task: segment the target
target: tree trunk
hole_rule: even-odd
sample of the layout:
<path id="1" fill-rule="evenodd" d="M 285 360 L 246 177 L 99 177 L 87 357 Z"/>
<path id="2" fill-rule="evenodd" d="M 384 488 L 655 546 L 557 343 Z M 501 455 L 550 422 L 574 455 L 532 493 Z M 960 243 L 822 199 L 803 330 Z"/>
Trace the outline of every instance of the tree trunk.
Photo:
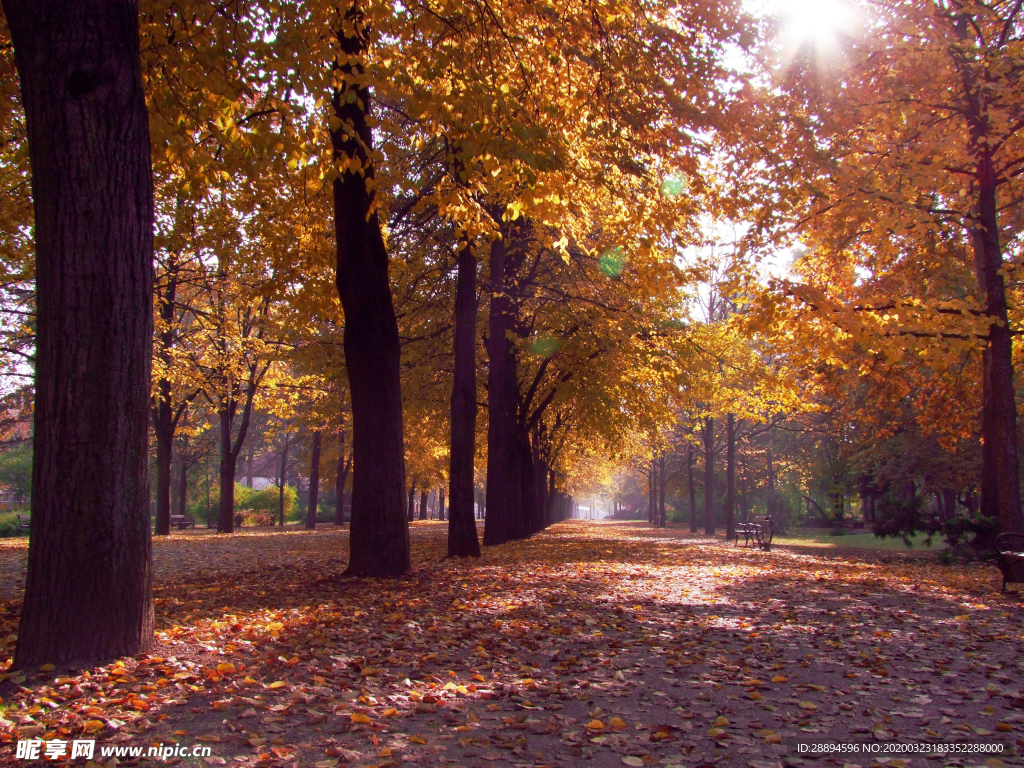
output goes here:
<path id="1" fill-rule="evenodd" d="M 666 472 L 666 458 L 663 452 L 658 461 L 659 487 L 659 498 L 658 525 L 661 527 L 667 527 L 665 500 Z"/>
<path id="2" fill-rule="evenodd" d="M 224 406 L 217 412 L 220 425 L 220 455 L 219 478 L 220 491 L 218 509 L 218 532 L 232 533 L 234 525 L 234 481 L 236 465 L 235 455 L 231 449 L 232 441 L 232 432 L 231 425 L 233 420 L 230 406 Z"/>
<path id="3" fill-rule="evenodd" d="M 279 475 L 279 526 L 283 528 L 284 522 L 284 501 L 286 478 L 287 464 L 287 460 L 289 449 L 289 440 L 286 436 L 281 456 L 281 461 Z"/>
<path id="4" fill-rule="evenodd" d="M 535 488 L 534 466 L 529 436 L 520 434 L 517 439 L 517 443 L 519 450 L 519 457 L 517 465 L 520 471 L 520 507 L 511 522 L 510 538 L 516 540 L 528 539 L 532 532 L 532 522 L 535 517 L 535 507 L 537 502 Z"/>
<path id="5" fill-rule="evenodd" d="M 428 509 L 429 489 L 423 489 L 420 494 L 419 517 L 420 521 L 428 519 Z"/>
<path id="6" fill-rule="evenodd" d="M 735 442 L 735 435 L 736 431 L 734 415 L 730 412 L 727 416 L 727 462 L 726 495 L 726 540 L 735 538 L 735 515 L 736 499 L 735 476 L 736 465 Z"/>
<path id="7" fill-rule="evenodd" d="M 187 464 L 183 456 L 180 465 L 180 469 L 178 495 L 178 514 L 182 516 L 186 516 L 187 504 Z"/>
<path id="8" fill-rule="evenodd" d="M 505 240 L 499 239 L 492 242 L 490 250 L 491 298 L 489 314 L 488 349 L 489 357 L 488 380 L 488 445 L 486 514 L 483 541 L 485 545 L 498 545 L 509 540 L 522 505 L 520 455 L 518 439 L 518 385 L 514 344 L 508 337 L 513 321 L 513 305 L 509 294 L 512 275 L 507 274 L 507 257 Z"/>
<path id="9" fill-rule="evenodd" d="M 339 457 L 336 471 L 335 492 L 336 490 L 335 524 L 342 525 L 346 522 L 345 509 L 345 488 L 351 465 L 351 455 L 346 460 L 344 448 L 345 443 L 344 438 L 344 430 L 339 431 Z"/>
<path id="10" fill-rule="evenodd" d="M 775 479 L 772 446 L 770 441 L 767 450 L 767 462 L 768 484 L 769 490 L 774 490 L 775 486 Z"/>
<path id="11" fill-rule="evenodd" d="M 531 535 L 541 531 L 545 528 L 544 519 L 546 483 L 547 475 L 547 469 L 540 457 L 539 441 L 540 442 L 539 430 L 535 428 L 533 437 L 530 443 L 530 454 L 529 459 L 532 469 L 531 475 L 532 483 L 530 490 L 533 497 L 533 504 L 529 530 Z"/>
<path id="12" fill-rule="evenodd" d="M 656 517 L 657 493 L 657 480 L 656 463 L 653 458 L 651 459 L 648 475 L 649 486 L 648 503 L 648 523 L 654 526 Z"/>
<path id="13" fill-rule="evenodd" d="M 446 521 L 445 506 L 446 504 L 445 491 L 443 487 L 438 489 L 438 521 Z"/>
<path id="14" fill-rule="evenodd" d="M 715 535 L 714 503 L 715 496 L 714 459 L 714 419 L 709 417 L 704 419 L 703 432 L 705 459 L 704 476 L 704 483 L 705 535 Z"/>
<path id="15" fill-rule="evenodd" d="M 170 531 L 171 500 L 170 496 L 174 430 L 173 415 L 170 399 L 170 381 L 162 380 L 157 384 L 158 398 L 153 415 L 153 429 L 156 440 L 156 508 L 155 535 L 169 535 Z"/>
<path id="16" fill-rule="evenodd" d="M 994 415 L 994 404 L 992 394 L 992 371 L 989 361 L 991 357 L 991 350 L 987 347 L 982 353 L 983 398 L 982 407 L 982 438 L 980 484 L 980 515 L 995 519 L 999 519 L 998 488 L 996 450 L 996 441 L 991 437 L 995 434 Z"/>
<path id="17" fill-rule="evenodd" d="M 334 94 L 332 107 L 339 124 L 331 130 L 333 158 L 338 164 L 353 160 L 360 170 L 346 170 L 333 181 L 337 258 L 337 286 L 345 317 L 344 348 L 350 387 L 353 427 L 353 480 L 349 562 L 347 576 L 389 577 L 402 575 L 411 569 L 408 526 L 403 509 L 405 478 L 399 335 L 389 283 L 387 253 L 372 192 L 366 186 L 376 178 L 370 154 L 374 141 L 368 120 L 370 99 L 361 62 L 369 44 L 369 34 L 361 8 L 355 2 L 346 12 L 344 29 L 337 32 L 345 63 L 337 64 L 334 75 L 345 82 Z"/>
<path id="18" fill-rule="evenodd" d="M 474 510 L 474 468 L 476 429 L 476 336 L 477 332 L 476 259 L 468 242 L 460 239 L 457 261 L 457 281 L 455 306 L 454 357 L 454 376 L 451 399 L 450 480 L 450 510 L 448 530 L 448 557 L 480 557 L 480 548 L 476 528 Z"/>
<path id="19" fill-rule="evenodd" d="M 1004 267 L 999 236 L 997 212 L 997 178 L 990 154 L 991 149 L 986 149 L 979 158 L 977 172 L 979 190 L 977 220 L 978 227 L 973 234 L 977 280 L 985 296 L 985 310 L 990 320 L 988 353 L 985 365 L 983 396 L 988 409 L 989 419 L 983 423 L 985 445 L 991 444 L 991 451 L 982 453 L 994 466 L 995 493 L 1001 532 L 1024 532 L 1024 519 L 1022 515 L 1012 351 L 1012 333 L 1009 321 L 1004 277 L 1001 271 Z"/>
<path id="20" fill-rule="evenodd" d="M 153 199 L 148 122 L 140 71 L 138 8 L 135 2 L 86 0 L 71 4 L 42 0 L 4 0 L 3 7 L 12 37 L 25 114 L 32 173 L 37 293 L 32 515 L 26 583 L 14 667 L 33 670 L 42 663 L 83 667 L 149 650 L 153 640 L 148 467 L 153 293 Z"/>
<path id="21" fill-rule="evenodd" d="M 251 489 L 253 488 L 253 474 L 254 448 L 252 443 L 250 442 L 247 448 L 246 468 L 247 482 L 247 487 Z"/>
<path id="22" fill-rule="evenodd" d="M 698 523 L 694 466 L 694 453 L 692 444 L 688 444 L 687 451 L 687 464 L 688 480 L 690 515 L 690 533 L 698 533 Z"/>
<path id="23" fill-rule="evenodd" d="M 415 518 L 415 492 L 417 483 L 415 477 L 408 492 L 407 511 L 407 521 L 412 522 Z"/>
<path id="24" fill-rule="evenodd" d="M 311 451 L 311 458 L 309 498 L 305 527 L 310 530 L 314 529 L 316 524 L 319 488 L 320 476 L 319 470 L 322 441 L 322 430 L 316 430 L 313 436 Z"/>

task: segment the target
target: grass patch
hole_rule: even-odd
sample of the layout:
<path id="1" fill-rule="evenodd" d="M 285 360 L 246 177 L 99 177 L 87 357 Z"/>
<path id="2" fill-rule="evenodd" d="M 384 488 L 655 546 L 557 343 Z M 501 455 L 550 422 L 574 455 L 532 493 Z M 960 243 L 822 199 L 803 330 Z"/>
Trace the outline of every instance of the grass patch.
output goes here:
<path id="1" fill-rule="evenodd" d="M 927 535 L 919 534 L 911 538 L 911 548 L 898 538 L 879 538 L 869 531 L 848 531 L 843 535 L 834 535 L 830 529 L 794 529 L 784 536 L 776 536 L 772 544 L 816 547 L 831 549 L 855 549 L 897 551 L 915 550 L 920 551 L 939 551 L 947 548 L 945 540 L 938 536 L 934 537 L 930 549 L 926 543 Z"/>

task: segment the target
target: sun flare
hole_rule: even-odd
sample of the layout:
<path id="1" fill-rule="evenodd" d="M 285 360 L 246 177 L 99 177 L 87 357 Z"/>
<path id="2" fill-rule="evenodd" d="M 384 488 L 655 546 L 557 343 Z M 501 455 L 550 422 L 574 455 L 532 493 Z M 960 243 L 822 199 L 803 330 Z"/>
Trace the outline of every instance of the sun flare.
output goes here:
<path id="1" fill-rule="evenodd" d="M 817 53 L 837 52 L 842 39 L 852 33 L 856 20 L 853 4 L 842 0 L 778 0 L 778 12 L 782 27 L 782 34 L 787 48 L 794 51 L 811 45 Z"/>

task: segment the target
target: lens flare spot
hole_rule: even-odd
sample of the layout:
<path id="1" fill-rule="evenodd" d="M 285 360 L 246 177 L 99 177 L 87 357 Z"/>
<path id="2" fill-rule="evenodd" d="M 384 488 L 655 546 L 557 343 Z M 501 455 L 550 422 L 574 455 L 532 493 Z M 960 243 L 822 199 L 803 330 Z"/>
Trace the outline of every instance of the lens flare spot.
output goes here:
<path id="1" fill-rule="evenodd" d="M 606 250 L 599 257 L 598 264 L 601 271 L 606 277 L 613 278 L 618 276 L 622 271 L 625 265 L 625 254 L 621 246 L 617 246 Z"/>

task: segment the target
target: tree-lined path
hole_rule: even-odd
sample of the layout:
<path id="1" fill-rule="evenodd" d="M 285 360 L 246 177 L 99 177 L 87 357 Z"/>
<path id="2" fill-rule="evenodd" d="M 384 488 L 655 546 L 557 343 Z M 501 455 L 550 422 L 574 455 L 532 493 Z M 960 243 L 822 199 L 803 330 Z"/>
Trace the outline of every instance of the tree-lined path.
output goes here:
<path id="1" fill-rule="evenodd" d="M 676 765 L 767 766 L 780 761 L 799 766 L 798 741 L 997 741 L 1010 748 L 1024 739 L 1021 594 L 999 592 L 995 569 L 988 565 L 939 566 L 932 557 L 780 545 L 768 554 L 641 523 L 561 523 L 529 540 L 485 549 L 479 561 L 440 560 L 447 546 L 442 523 L 411 525 L 413 573 L 397 581 L 341 580 L 344 531 L 176 535 L 155 545 L 155 593 L 158 647 L 152 652 L 74 677 L 16 673 L 4 683 L 3 739 L 91 734 L 102 744 L 197 743 L 212 747 L 212 764 L 260 765 Z M 4 580 L 9 580 L 18 549 L 3 550 Z M 957 764 L 982 764 L 992 755 L 968 756 Z M 6 600 L 3 616 L 17 617 L 16 601 Z M 8 652 L 15 619 L 7 618 Z"/>

